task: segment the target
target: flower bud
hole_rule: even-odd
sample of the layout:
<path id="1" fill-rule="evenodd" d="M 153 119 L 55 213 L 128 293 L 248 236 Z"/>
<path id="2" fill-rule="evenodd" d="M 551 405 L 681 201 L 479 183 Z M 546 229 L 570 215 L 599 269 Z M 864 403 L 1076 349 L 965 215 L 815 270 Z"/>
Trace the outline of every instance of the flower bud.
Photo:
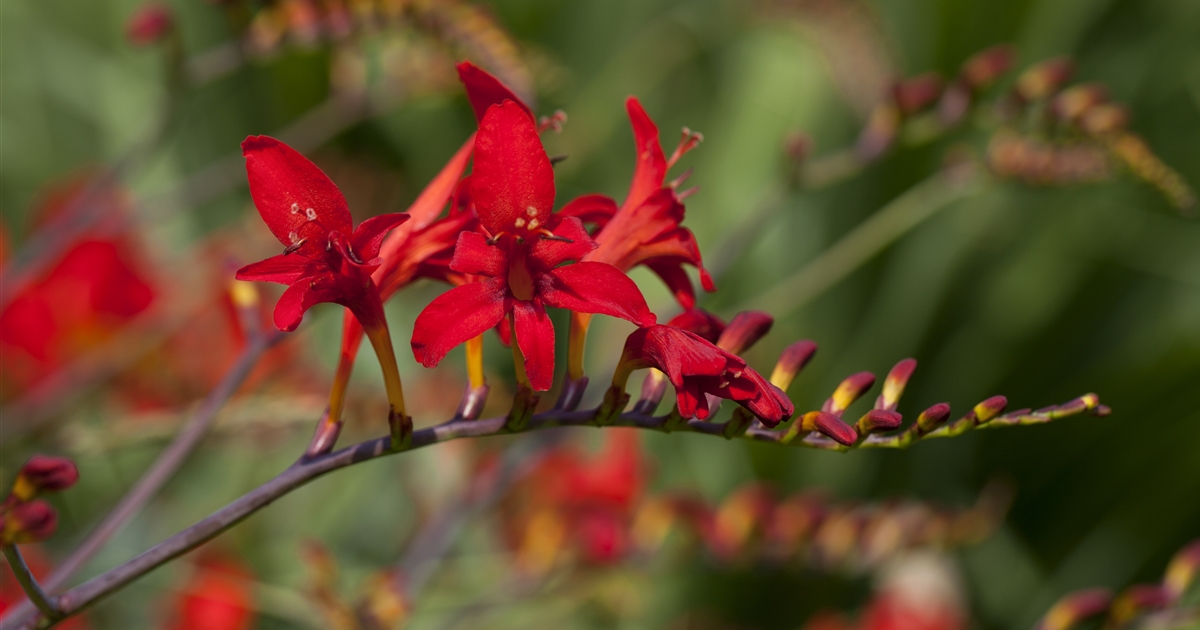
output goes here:
<path id="1" fill-rule="evenodd" d="M 1168 566 L 1163 579 L 1163 586 L 1171 592 L 1173 598 L 1177 599 L 1188 589 L 1200 574 L 1200 539 L 1185 547 L 1174 556 Z"/>
<path id="2" fill-rule="evenodd" d="M 135 46 L 148 46 L 160 42 L 174 27 L 174 19 L 172 10 L 165 4 L 158 2 L 150 2 L 139 7 L 131 16 L 126 25 L 126 39 Z"/>
<path id="3" fill-rule="evenodd" d="M 1131 586 L 1120 593 L 1112 602 L 1110 608 L 1109 618 L 1113 627 L 1123 627 L 1139 615 L 1148 611 L 1160 610 L 1169 606 L 1173 603 L 1172 592 L 1162 584 L 1140 584 Z"/>
<path id="4" fill-rule="evenodd" d="M 744 311 L 737 314 L 729 323 L 721 333 L 716 343 L 718 347 L 735 355 L 739 355 L 749 348 L 768 332 L 773 324 L 773 317 L 762 311 Z"/>
<path id="5" fill-rule="evenodd" d="M 726 327 L 726 323 L 715 315 L 701 309 L 693 308 L 685 311 L 670 320 L 667 325 L 682 329 L 697 335 L 712 343 L 716 343 Z"/>
<path id="6" fill-rule="evenodd" d="M 42 541 L 50 537 L 57 528 L 57 514 L 47 501 L 38 499 L 32 501 L 18 503 L 7 510 L 0 518 L 0 544 L 23 544 Z"/>
<path id="7" fill-rule="evenodd" d="M 859 419 L 856 425 L 856 430 L 861 434 L 866 434 L 890 431 L 897 428 L 901 425 L 903 417 L 898 413 L 892 410 L 878 409 L 873 409 Z"/>
<path id="8" fill-rule="evenodd" d="M 1067 630 L 1083 620 L 1103 614 L 1107 611 L 1112 598 L 1111 592 L 1106 589 L 1089 589 L 1074 592 L 1068 595 L 1055 604 L 1037 624 L 1034 630 Z"/>
<path id="9" fill-rule="evenodd" d="M 1014 88 L 1018 96 L 1026 102 L 1043 99 L 1054 93 L 1068 80 L 1074 72 L 1074 62 L 1068 57 L 1056 57 L 1036 64 L 1028 68 L 1018 77 Z"/>
<path id="10" fill-rule="evenodd" d="M 1051 109 L 1060 120 L 1066 122 L 1078 121 L 1088 110 L 1102 103 L 1108 99 L 1107 89 L 1101 84 L 1092 83 L 1072 87 L 1059 94 L 1051 104 Z"/>
<path id="11" fill-rule="evenodd" d="M 873 161 L 885 153 L 892 145 L 898 133 L 901 121 L 901 111 L 894 103 L 884 103 L 875 107 L 870 116 L 866 125 L 860 133 L 856 142 L 855 154 L 858 159 L 865 162 Z"/>
<path id="12" fill-rule="evenodd" d="M 927 107 L 937 99 L 941 92 L 943 85 L 943 78 L 937 72 L 930 72 L 896 82 L 892 88 L 893 100 L 903 115 L 911 115 Z"/>
<path id="13" fill-rule="evenodd" d="M 1080 121 L 1080 125 L 1084 132 L 1093 136 L 1105 136 L 1122 131 L 1126 128 L 1129 120 L 1128 110 L 1124 106 L 1113 104 L 1099 104 L 1088 109 L 1083 115 Z"/>
<path id="14" fill-rule="evenodd" d="M 905 389 L 906 385 L 917 365 L 916 359 L 908 358 L 896 364 L 889 373 L 885 380 L 882 392 L 875 404 L 876 409 L 894 410 Z"/>
<path id="15" fill-rule="evenodd" d="M 668 382 L 667 376 L 657 369 L 649 369 L 642 384 L 639 398 L 634 407 L 632 412 L 651 416 L 657 409 L 665 393 Z"/>
<path id="16" fill-rule="evenodd" d="M 927 433 L 936 429 L 944 423 L 949 417 L 951 409 L 948 403 L 939 403 L 923 411 L 917 418 L 916 425 L 921 433 Z"/>
<path id="17" fill-rule="evenodd" d="M 1007 404 L 1007 398 L 1003 396 L 994 396 L 983 401 L 974 407 L 973 412 L 976 418 L 976 424 L 983 424 L 990 421 L 1003 412 Z"/>
<path id="18" fill-rule="evenodd" d="M 802 429 L 806 431 L 817 431 L 842 445 L 851 446 L 857 441 L 858 436 L 854 429 L 843 422 L 837 415 L 823 411 L 813 411 L 805 414 L 800 421 Z"/>
<path id="19" fill-rule="evenodd" d="M 77 467 L 71 459 L 38 455 L 34 455 L 22 467 L 19 472 L 12 491 L 13 496 L 22 501 L 27 501 L 40 494 L 65 490 L 77 482 L 79 475 Z"/>
<path id="20" fill-rule="evenodd" d="M 972 90 L 977 91 L 988 87 L 1011 68 L 1015 60 L 1015 50 L 1010 45 L 998 45 L 984 50 L 974 55 L 965 61 L 960 71 L 960 76 Z"/>
<path id="21" fill-rule="evenodd" d="M 824 404 L 823 411 L 840 415 L 856 400 L 862 396 L 875 382 L 875 376 L 869 372 L 860 372 L 848 377 L 841 382 L 833 394 Z"/>
<path id="22" fill-rule="evenodd" d="M 802 340 L 789 345 L 780 356 L 778 361 L 770 378 L 771 383 L 782 390 L 786 391 L 790 384 L 799 373 L 811 360 L 817 349 L 817 344 L 809 340 Z"/>

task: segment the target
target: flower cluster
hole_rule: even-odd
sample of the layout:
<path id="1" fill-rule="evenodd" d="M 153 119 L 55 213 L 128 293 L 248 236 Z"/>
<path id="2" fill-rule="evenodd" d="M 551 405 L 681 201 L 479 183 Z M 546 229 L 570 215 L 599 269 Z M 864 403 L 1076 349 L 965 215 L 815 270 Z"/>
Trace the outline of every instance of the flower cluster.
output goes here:
<path id="1" fill-rule="evenodd" d="M 22 544 L 40 541 L 50 537 L 57 528 L 57 513 L 49 503 L 39 497 L 44 494 L 60 492 L 73 486 L 78 479 L 79 473 L 74 463 L 68 459 L 35 455 L 21 467 L 5 500 L 0 505 L 0 545 Z"/>

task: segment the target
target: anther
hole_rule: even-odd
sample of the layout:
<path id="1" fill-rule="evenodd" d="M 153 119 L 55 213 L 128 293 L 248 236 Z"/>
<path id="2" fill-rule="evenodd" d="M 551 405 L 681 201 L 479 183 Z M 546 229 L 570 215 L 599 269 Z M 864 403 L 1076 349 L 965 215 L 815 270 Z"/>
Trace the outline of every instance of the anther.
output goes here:
<path id="1" fill-rule="evenodd" d="M 541 240 L 546 240 L 570 243 L 574 243 L 574 240 L 566 237 L 554 234 L 545 229 L 541 229 L 539 232 Z"/>
<path id="2" fill-rule="evenodd" d="M 307 237 L 286 247 L 283 252 L 284 256 L 292 253 L 299 249 L 307 240 Z"/>
<path id="3" fill-rule="evenodd" d="M 550 156 L 549 160 L 552 166 L 555 166 L 560 163 L 568 159 L 568 155 L 564 154 L 560 155 Z"/>

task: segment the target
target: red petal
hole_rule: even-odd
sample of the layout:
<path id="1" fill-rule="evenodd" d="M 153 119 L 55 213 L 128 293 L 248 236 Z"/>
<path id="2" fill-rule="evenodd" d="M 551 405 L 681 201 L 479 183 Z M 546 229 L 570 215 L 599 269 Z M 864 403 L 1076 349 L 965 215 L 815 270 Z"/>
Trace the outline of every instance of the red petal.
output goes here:
<path id="1" fill-rule="evenodd" d="M 656 317 L 649 309 L 637 285 L 618 269 L 605 263 L 581 262 L 555 269 L 540 275 L 538 291 L 545 303 L 555 307 L 586 313 L 597 313 L 625 319 L 641 326 L 650 326 L 656 322 Z"/>
<path id="2" fill-rule="evenodd" d="M 511 323 L 508 318 L 504 318 L 498 323 L 494 329 L 501 343 L 506 347 L 511 347 L 512 339 L 512 328 Z"/>
<path id="3" fill-rule="evenodd" d="M 525 359 L 525 370 L 534 391 L 548 391 L 553 383 L 555 338 L 553 325 L 541 304 L 536 301 L 513 301 L 513 307 L 516 341 Z"/>
<path id="4" fill-rule="evenodd" d="M 493 235 L 503 232 L 512 234 L 529 226 L 545 225 L 550 216 L 555 193 L 553 169 L 539 138 L 534 124 L 519 104 L 506 100 L 502 105 L 492 106 L 482 120 L 476 140 L 474 164 L 470 190 L 481 222 Z"/>
<path id="5" fill-rule="evenodd" d="M 464 231 L 459 234 L 450 268 L 460 273 L 476 274 L 494 277 L 506 277 L 508 266 L 508 256 L 500 247 L 488 244 L 487 240 L 481 233 L 470 231 Z"/>
<path id="6" fill-rule="evenodd" d="M 286 332 L 294 331 L 301 322 L 306 311 L 316 304 L 327 302 L 338 302 L 342 297 L 344 292 L 338 289 L 334 274 L 329 273 L 302 280 L 289 287 L 281 296 L 274 310 L 274 322 L 277 328 Z"/>
<path id="7" fill-rule="evenodd" d="M 727 324 L 715 315 L 706 311 L 694 308 L 685 311 L 667 322 L 668 326 L 679 328 L 697 335 L 710 342 L 715 344 Z"/>
<path id="8" fill-rule="evenodd" d="M 495 77 L 487 72 L 467 61 L 463 61 L 456 66 L 460 79 L 464 86 L 475 113 L 477 121 L 482 121 L 488 109 L 492 105 L 501 103 L 505 100 L 510 100 L 519 105 L 531 120 L 535 120 L 535 116 L 516 94 Z"/>
<path id="9" fill-rule="evenodd" d="M 314 164 L 298 152 L 276 139 L 265 136 L 250 136 L 242 144 L 251 195 L 261 216 L 278 240 L 287 247 L 307 239 L 297 252 L 305 256 L 317 259 L 323 255 L 327 237 L 331 230 L 351 235 L 353 227 L 351 216 L 345 199 L 333 182 Z"/>
<path id="10" fill-rule="evenodd" d="M 369 218 L 362 222 L 355 230 L 351 239 L 351 244 L 363 261 L 375 258 L 379 255 L 381 242 L 388 231 L 409 220 L 410 215 L 402 213 L 391 213 Z"/>
<path id="11" fill-rule="evenodd" d="M 280 254 L 243 267 L 236 272 L 236 279 L 244 281 L 271 282 L 283 284 L 291 284 L 298 279 L 307 275 L 312 275 L 325 267 L 316 265 L 309 259 L 292 254 L 288 255 Z"/>
<path id="12" fill-rule="evenodd" d="M 568 203 L 555 214 L 560 218 L 573 217 L 580 219 L 582 222 L 596 224 L 602 228 L 613 216 L 617 210 L 617 203 L 607 196 L 598 194 L 588 194 L 576 198 Z"/>
<path id="13" fill-rule="evenodd" d="M 663 262 L 647 262 L 646 266 L 662 279 L 680 305 L 687 310 L 695 307 L 695 292 L 687 273 L 679 262 L 665 261 Z"/>
<path id="14" fill-rule="evenodd" d="M 653 193 L 662 187 L 667 171 L 667 163 L 659 141 L 657 127 L 644 110 L 636 98 L 631 96 L 626 101 L 627 110 L 634 133 L 637 162 L 630 190 L 622 207 L 632 207 L 640 204 Z"/>
<path id="15" fill-rule="evenodd" d="M 542 271 L 552 269 L 560 264 L 569 260 L 577 261 L 590 252 L 596 249 L 597 245 L 592 239 L 578 218 L 566 218 L 556 228 L 553 232 L 555 236 L 570 239 L 568 241 L 540 238 L 531 245 L 529 255 L 529 259 L 535 269 Z"/>
<path id="16" fill-rule="evenodd" d="M 492 279 L 487 281 L 469 283 L 450 290 L 433 300 L 417 317 L 411 341 L 414 357 L 426 367 L 435 367 L 451 349 L 493 327 L 502 319 L 510 309 L 506 281 L 502 279 Z"/>

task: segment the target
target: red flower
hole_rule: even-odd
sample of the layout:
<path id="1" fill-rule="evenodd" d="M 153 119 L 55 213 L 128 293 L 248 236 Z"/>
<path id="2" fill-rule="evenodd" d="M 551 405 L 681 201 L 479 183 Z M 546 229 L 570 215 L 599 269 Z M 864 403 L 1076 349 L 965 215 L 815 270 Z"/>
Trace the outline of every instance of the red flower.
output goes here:
<path id="1" fill-rule="evenodd" d="M 597 262 L 583 262 L 560 267 L 562 263 L 579 259 L 597 247 L 576 217 L 554 222 L 555 230 L 546 229 L 556 217 L 551 214 L 555 191 L 552 167 L 526 109 L 509 99 L 502 104 L 490 108 L 481 122 L 475 146 L 475 165 L 469 189 L 482 227 L 492 238 L 476 232 L 462 232 L 449 267 L 456 272 L 484 276 L 489 279 L 460 286 L 438 297 L 418 315 L 412 339 L 413 354 L 426 368 L 436 365 L 452 348 L 478 335 L 512 315 L 517 345 L 525 357 L 525 370 L 533 390 L 549 390 L 554 366 L 554 331 L 544 305 L 624 318 L 640 325 L 651 325 L 655 320 L 636 285 L 614 266 Z"/>
<path id="2" fill-rule="evenodd" d="M 682 266 L 685 262 L 699 268 L 702 286 L 708 291 L 716 290 L 712 278 L 704 268 L 695 238 L 691 231 L 680 226 L 686 212 L 681 197 L 665 179 L 668 170 L 682 154 L 694 147 L 702 137 L 685 130 L 683 140 L 670 158 L 666 158 L 659 142 L 658 129 L 634 96 L 625 101 L 635 138 L 637 162 L 630 190 L 623 204 L 618 208 L 614 201 L 602 195 L 587 195 L 573 200 L 559 213 L 564 217 L 572 216 L 601 226 L 595 237 L 600 246 L 585 257 L 585 261 L 606 262 L 626 271 L 642 263 L 661 277 L 684 308 L 693 308 L 695 301 L 694 290 Z"/>
<path id="3" fill-rule="evenodd" d="M 275 282 L 290 285 L 276 305 L 274 316 L 276 327 L 285 331 L 295 330 L 308 308 L 321 302 L 333 302 L 347 307 L 367 326 L 378 325 L 382 310 L 370 274 L 383 262 L 377 258 L 384 234 L 409 218 L 404 214 L 389 214 L 370 218 L 354 229 L 346 201 L 332 181 L 314 164 L 290 147 L 269 136 L 248 137 L 242 144 L 252 196 L 262 218 L 286 250 L 281 254 L 242 268 L 236 273 L 239 280 Z"/>
<path id="4" fill-rule="evenodd" d="M 741 358 L 726 351 L 697 335 L 671 326 L 657 325 L 634 331 L 627 339 L 620 364 L 614 377 L 614 386 L 623 389 L 630 373 L 636 369 L 652 367 L 662 371 L 675 388 L 680 416 L 706 418 L 709 412 L 705 394 L 733 400 L 761 419 L 767 426 L 774 427 L 793 414 L 794 408 L 787 396 L 744 362 Z"/>
<path id="5" fill-rule="evenodd" d="M 71 247 L 64 256 L 42 279 L 26 286 L 0 314 L 0 343 L 5 389 L 24 390 L 37 384 L 86 351 L 104 343 L 149 308 L 155 297 L 155 291 L 140 270 L 131 247 L 121 239 L 89 238 Z"/>
<path id="6" fill-rule="evenodd" d="M 255 625 L 252 591 L 248 582 L 250 576 L 248 570 L 239 563 L 223 558 L 203 561 L 172 603 L 173 624 L 169 626 L 172 630 L 248 630 Z"/>

